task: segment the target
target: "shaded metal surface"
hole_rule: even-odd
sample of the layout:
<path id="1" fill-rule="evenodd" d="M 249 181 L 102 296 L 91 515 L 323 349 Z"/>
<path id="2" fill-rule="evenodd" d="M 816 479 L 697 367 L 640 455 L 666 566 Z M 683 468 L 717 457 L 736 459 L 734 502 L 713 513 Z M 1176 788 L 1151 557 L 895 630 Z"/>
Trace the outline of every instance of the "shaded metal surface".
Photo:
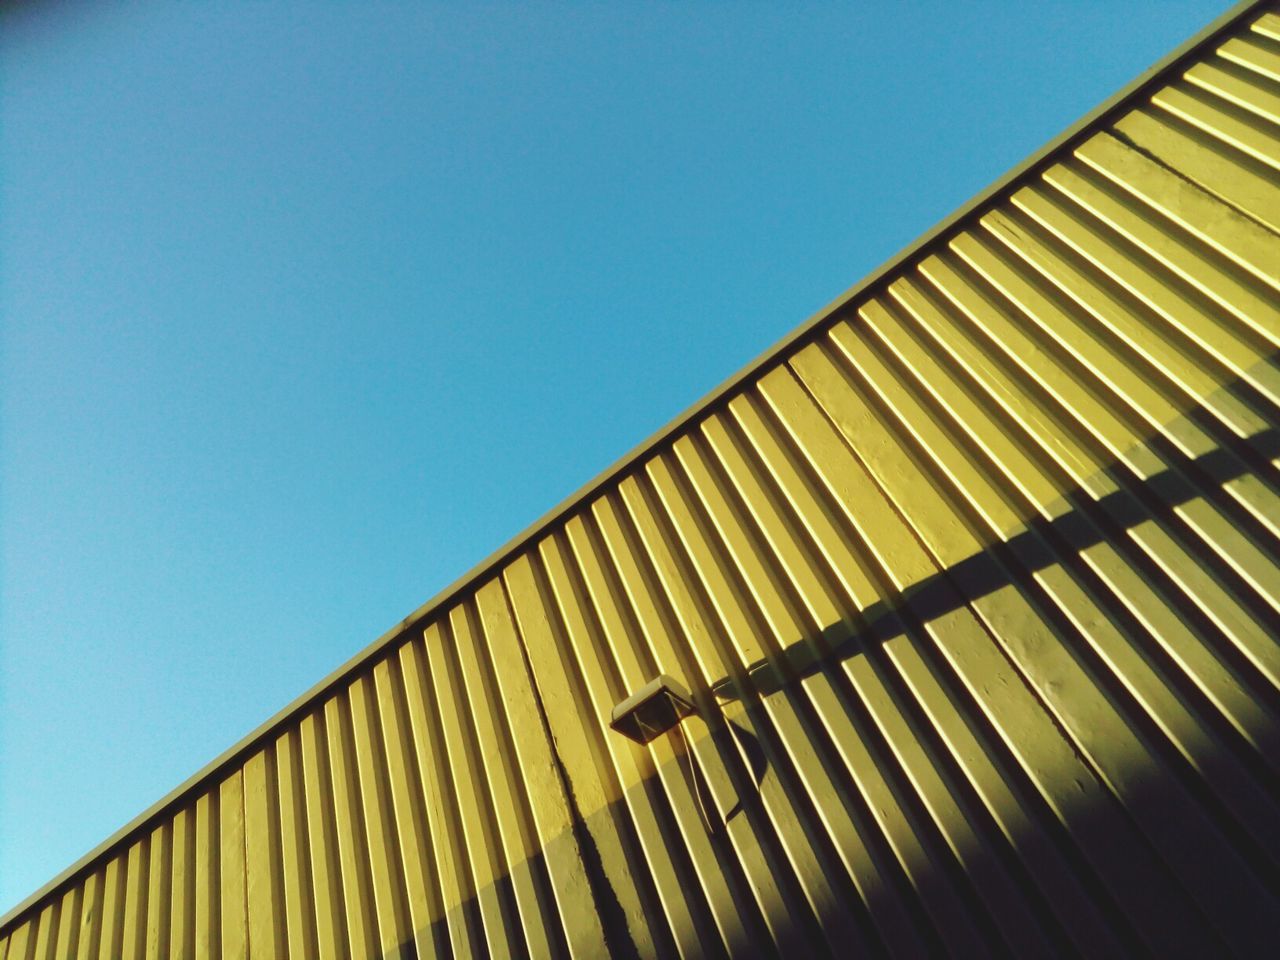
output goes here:
<path id="1" fill-rule="evenodd" d="M 1255 10 L 1059 153 L 850 300 L 439 604 L 420 612 L 344 673 L 4 921 L 0 960 L 72 956 L 470 956 L 977 955 L 1255 954 L 1275 941 L 1280 876 L 1280 184 L 1280 15 Z M 699 714 L 646 747 L 608 731 L 610 709 L 660 672 L 689 687 Z"/>

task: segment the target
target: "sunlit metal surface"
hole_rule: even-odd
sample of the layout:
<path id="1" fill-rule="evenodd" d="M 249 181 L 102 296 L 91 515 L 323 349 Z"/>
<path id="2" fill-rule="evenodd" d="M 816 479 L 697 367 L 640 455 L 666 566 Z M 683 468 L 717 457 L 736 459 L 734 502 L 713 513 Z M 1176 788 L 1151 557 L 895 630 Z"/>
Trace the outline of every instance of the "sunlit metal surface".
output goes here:
<path id="1" fill-rule="evenodd" d="M 5 920 L 0 960 L 61 957 L 711 956 L 1259 955 L 1280 933 L 1280 364 L 1280 15 L 1253 9 L 1109 115 L 809 331 L 439 605 L 431 607 Z M 682 721 L 695 764 L 669 736 L 642 746 L 608 730 L 611 708 L 658 673 L 689 688 L 697 711 Z M 705 829 L 693 777 L 701 777 L 722 830 Z"/>

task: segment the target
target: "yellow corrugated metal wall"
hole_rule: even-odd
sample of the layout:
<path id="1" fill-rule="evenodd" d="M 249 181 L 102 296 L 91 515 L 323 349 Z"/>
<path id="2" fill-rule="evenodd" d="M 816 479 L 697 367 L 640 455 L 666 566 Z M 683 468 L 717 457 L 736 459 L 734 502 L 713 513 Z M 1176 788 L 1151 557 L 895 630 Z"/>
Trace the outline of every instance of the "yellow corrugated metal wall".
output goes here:
<path id="1" fill-rule="evenodd" d="M 712 956 L 1260 955 L 1280 934 L 1280 79 L 1280 15 L 1253 15 L 1141 101 L 924 252 L 552 525 L 452 607 L 434 611 L 271 737 L 11 921 L 0 940 L 0 960 L 64 957 Z M 692 688 L 699 715 L 685 722 L 691 754 L 672 736 L 641 748 L 607 729 L 610 707 L 661 671 Z"/>

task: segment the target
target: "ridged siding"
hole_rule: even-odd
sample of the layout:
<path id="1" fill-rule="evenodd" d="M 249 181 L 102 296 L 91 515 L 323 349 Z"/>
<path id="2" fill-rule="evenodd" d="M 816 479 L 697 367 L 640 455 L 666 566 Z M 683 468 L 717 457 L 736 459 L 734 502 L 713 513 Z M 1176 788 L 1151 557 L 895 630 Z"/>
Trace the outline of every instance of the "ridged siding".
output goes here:
<path id="1" fill-rule="evenodd" d="M 0 941 L 0 958 L 507 956 L 1076 956 L 1261 954 L 1280 929 L 1280 261 L 1280 15 L 1243 24 L 1161 88 L 922 254 L 556 523 L 449 609 L 436 610 L 240 761 L 12 921 Z M 607 730 L 609 708 L 661 671 L 691 687 L 699 714 L 685 723 L 693 762 L 674 735 L 642 748 Z"/>

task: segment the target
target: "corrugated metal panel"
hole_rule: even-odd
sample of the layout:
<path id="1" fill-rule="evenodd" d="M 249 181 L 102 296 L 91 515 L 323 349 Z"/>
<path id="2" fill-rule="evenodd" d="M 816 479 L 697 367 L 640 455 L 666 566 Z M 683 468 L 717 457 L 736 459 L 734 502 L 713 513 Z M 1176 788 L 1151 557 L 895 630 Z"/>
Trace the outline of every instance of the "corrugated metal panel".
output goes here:
<path id="1" fill-rule="evenodd" d="M 8 921 L 0 957 L 385 956 L 1063 955 L 1260 953 L 1280 931 L 1280 724 L 1280 15 L 1254 14 L 1106 123 L 916 256 L 525 543 L 450 603 L 432 609 L 237 756 Z M 611 707 L 659 672 L 682 679 L 699 708 L 683 729 L 642 748 L 606 728 Z"/>

